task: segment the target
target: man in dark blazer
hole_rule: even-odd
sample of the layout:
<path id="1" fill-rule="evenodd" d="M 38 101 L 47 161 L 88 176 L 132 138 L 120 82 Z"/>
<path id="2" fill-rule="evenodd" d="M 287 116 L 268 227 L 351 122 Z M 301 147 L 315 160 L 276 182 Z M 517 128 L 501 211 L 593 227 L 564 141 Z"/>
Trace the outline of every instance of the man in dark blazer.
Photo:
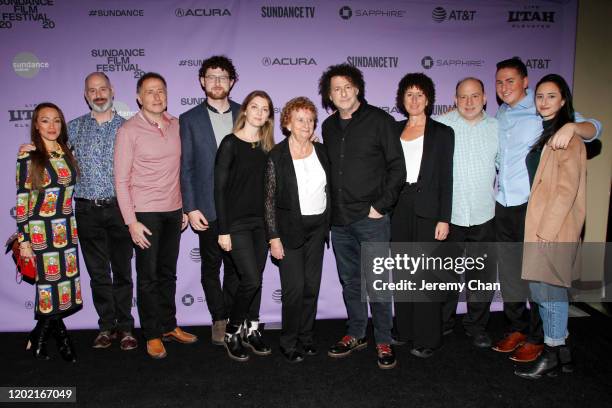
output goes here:
<path id="1" fill-rule="evenodd" d="M 199 81 L 207 97 L 203 103 L 180 115 L 180 135 L 182 147 L 181 166 L 181 189 L 183 201 L 183 211 L 188 214 L 190 226 L 198 234 L 201 259 L 201 280 L 208 308 L 213 321 L 212 342 L 217 345 L 223 345 L 224 332 L 233 295 L 238 283 L 231 257 L 218 246 L 218 229 L 214 198 L 214 167 L 217 148 L 223 138 L 232 132 L 233 125 L 238 116 L 240 105 L 229 99 L 229 94 L 238 76 L 231 60 L 224 56 L 212 56 L 204 61 L 199 71 Z M 224 267 L 223 287 L 220 280 L 220 268 L 222 259 Z"/>

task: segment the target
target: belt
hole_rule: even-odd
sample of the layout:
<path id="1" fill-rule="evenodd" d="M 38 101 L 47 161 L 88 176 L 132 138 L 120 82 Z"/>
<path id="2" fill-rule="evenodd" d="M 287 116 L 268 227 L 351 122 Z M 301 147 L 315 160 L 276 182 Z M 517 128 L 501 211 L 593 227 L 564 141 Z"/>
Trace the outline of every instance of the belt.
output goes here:
<path id="1" fill-rule="evenodd" d="M 112 197 L 96 199 L 91 200 L 91 199 L 80 198 L 76 197 L 75 201 L 87 204 L 92 206 L 99 207 L 108 207 L 117 205 L 117 201 L 116 197 Z"/>

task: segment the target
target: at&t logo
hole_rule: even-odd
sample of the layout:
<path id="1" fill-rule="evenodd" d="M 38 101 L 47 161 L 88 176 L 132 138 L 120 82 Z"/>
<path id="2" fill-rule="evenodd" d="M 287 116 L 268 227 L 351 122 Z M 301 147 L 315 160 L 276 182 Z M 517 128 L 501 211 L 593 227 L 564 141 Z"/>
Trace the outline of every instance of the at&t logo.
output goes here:
<path id="1" fill-rule="evenodd" d="M 452 10 L 448 13 L 443 7 L 435 7 L 432 12 L 432 18 L 435 22 L 440 23 L 446 20 L 451 21 L 473 21 L 476 14 L 476 10 Z"/>

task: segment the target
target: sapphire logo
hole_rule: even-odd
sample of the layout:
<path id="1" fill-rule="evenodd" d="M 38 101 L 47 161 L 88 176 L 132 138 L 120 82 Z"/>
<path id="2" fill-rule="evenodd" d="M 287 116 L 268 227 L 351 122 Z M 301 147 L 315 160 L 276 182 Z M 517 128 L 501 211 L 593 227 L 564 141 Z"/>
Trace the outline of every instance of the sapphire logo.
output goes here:
<path id="1" fill-rule="evenodd" d="M 197 263 L 202 261 L 201 260 L 200 249 L 198 248 L 195 248 L 191 249 L 189 255 L 192 261 Z"/>
<path id="2" fill-rule="evenodd" d="M 189 306 L 193 305 L 194 301 L 194 297 L 190 294 L 186 294 L 181 298 L 183 305 L 188 306 Z"/>
<path id="3" fill-rule="evenodd" d="M 422 58 L 421 63 L 422 67 L 426 69 L 430 69 L 433 67 L 434 63 L 433 58 L 429 56 L 426 56 Z"/>
<path id="4" fill-rule="evenodd" d="M 282 293 L 281 289 L 277 289 L 273 291 L 272 296 L 273 301 L 278 304 L 282 303 Z"/>
<path id="5" fill-rule="evenodd" d="M 353 13 L 351 8 L 347 6 L 344 6 L 340 8 L 339 13 L 340 17 L 345 20 L 347 20 L 351 18 Z"/>
<path id="6" fill-rule="evenodd" d="M 432 18 L 435 22 L 440 23 L 444 21 L 446 19 L 447 15 L 446 10 L 442 7 L 437 7 L 433 9 L 432 14 Z"/>

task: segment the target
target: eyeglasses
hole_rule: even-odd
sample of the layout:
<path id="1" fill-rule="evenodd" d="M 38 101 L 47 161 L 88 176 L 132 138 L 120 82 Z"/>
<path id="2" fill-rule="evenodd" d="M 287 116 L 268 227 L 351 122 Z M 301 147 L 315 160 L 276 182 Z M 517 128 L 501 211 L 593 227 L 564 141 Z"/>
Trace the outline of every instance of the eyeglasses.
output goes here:
<path id="1" fill-rule="evenodd" d="M 229 76 L 220 76 L 210 75 L 206 75 L 205 78 L 206 81 L 212 83 L 219 81 L 221 83 L 228 83 L 229 81 Z"/>

